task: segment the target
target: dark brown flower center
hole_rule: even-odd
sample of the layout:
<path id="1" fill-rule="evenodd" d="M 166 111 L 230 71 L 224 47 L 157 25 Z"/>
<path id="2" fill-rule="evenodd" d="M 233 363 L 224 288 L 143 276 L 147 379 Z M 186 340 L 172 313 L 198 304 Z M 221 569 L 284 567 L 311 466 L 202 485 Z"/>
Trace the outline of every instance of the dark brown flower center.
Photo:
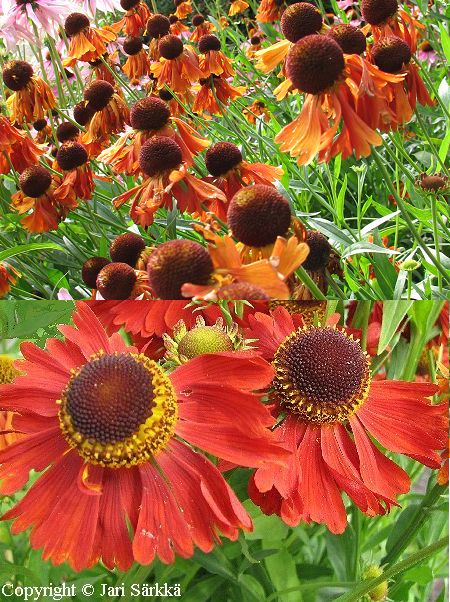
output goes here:
<path id="1" fill-rule="evenodd" d="M 69 141 L 63 143 L 58 150 L 56 155 L 56 159 L 61 169 L 65 171 L 69 171 L 85 164 L 88 162 L 88 154 L 84 145 L 75 141 Z"/>
<path id="2" fill-rule="evenodd" d="M 288 200 L 273 187 L 257 184 L 245 188 L 236 193 L 229 205 L 227 217 L 230 228 L 234 236 L 243 244 L 253 247 L 263 247 L 275 242 L 278 236 L 284 236 L 288 231 L 291 220 L 291 210 Z"/>
<path id="3" fill-rule="evenodd" d="M 104 355 L 82 367 L 79 373 L 70 383 L 66 392 L 67 410 L 71 417 L 73 425 L 78 432 L 89 438 L 93 438 L 102 443 L 114 443 L 130 436 L 150 416 L 153 405 L 152 377 L 145 368 L 130 355 L 123 354 L 119 355 Z"/>
<path id="4" fill-rule="evenodd" d="M 402 70 L 402 68 L 410 62 L 412 56 L 411 51 L 407 43 L 400 38 L 391 36 L 392 37 L 385 38 L 374 44 L 371 51 L 374 62 L 379 69 L 388 73 L 396 73 Z"/>
<path id="5" fill-rule="evenodd" d="M 33 198 L 38 198 L 48 191 L 52 181 L 51 174 L 43 167 L 39 165 L 35 165 L 25 169 L 19 176 L 19 182 L 22 192 L 27 196 Z"/>
<path id="6" fill-rule="evenodd" d="M 310 35 L 301 39 L 290 49 L 286 61 L 286 71 L 295 88 L 305 93 L 318 94 L 326 91 L 334 85 L 344 72 L 345 64 L 343 52 L 340 46 L 330 36 L 318 35 Z"/>
<path id="7" fill-rule="evenodd" d="M 113 262 L 125 263 L 134 268 L 140 255 L 145 248 L 145 243 L 143 239 L 140 235 L 131 232 L 127 232 L 119 236 L 113 240 L 110 246 L 110 255 Z"/>
<path id="8" fill-rule="evenodd" d="M 181 39 L 173 35 L 169 34 L 162 37 L 159 43 L 158 48 L 161 56 L 167 60 L 171 60 L 175 59 L 180 56 L 183 52 L 184 47 Z"/>
<path id="9" fill-rule="evenodd" d="M 87 462 L 113 468 L 136 465 L 146 461 L 165 447 L 173 434 L 178 415 L 175 393 L 169 379 L 158 365 L 142 355 L 127 353 L 106 354 L 99 352 L 80 368 L 75 371 L 61 397 L 59 416 L 61 429 L 68 442 Z"/>
<path id="10" fill-rule="evenodd" d="M 172 170 L 180 166 L 182 162 L 182 152 L 180 146 L 171 138 L 160 136 L 155 136 L 143 144 L 140 153 L 139 162 L 141 170 L 148 176 L 154 176 L 167 170 Z"/>
<path id="11" fill-rule="evenodd" d="M 66 19 L 64 25 L 64 29 L 67 36 L 71 37 L 79 33 L 90 26 L 90 22 L 88 17 L 81 13 L 70 13 Z"/>
<path id="12" fill-rule="evenodd" d="M 19 91 L 25 88 L 29 83 L 33 75 L 33 69 L 31 65 L 25 61 L 10 61 L 3 67 L 3 80 L 6 87 L 14 91 Z"/>
<path id="13" fill-rule="evenodd" d="M 238 166 L 242 161 L 242 154 L 237 146 L 228 142 L 219 142 L 208 148 L 205 157 L 206 166 L 210 174 L 216 177 L 224 175 L 230 170 Z"/>
<path id="14" fill-rule="evenodd" d="M 160 98 L 151 96 L 139 100 L 131 107 L 130 114 L 130 123 L 133 129 L 143 131 L 158 130 L 164 127 L 168 122 L 171 114 L 169 106 Z"/>
<path id="15" fill-rule="evenodd" d="M 96 281 L 98 275 L 103 268 L 111 262 L 106 258 L 98 256 L 94 256 L 85 261 L 82 267 L 82 273 L 81 273 L 83 281 L 89 288 L 94 289 L 98 287 Z"/>
<path id="16" fill-rule="evenodd" d="M 181 292 L 182 285 L 186 283 L 201 285 L 207 285 L 213 271 L 212 261 L 206 249 L 194 241 L 180 239 L 167 242 L 159 246 L 151 255 L 147 265 L 150 285 L 159 299 L 183 299 Z"/>
<path id="17" fill-rule="evenodd" d="M 96 287 L 104 299 L 111 300 L 125 300 L 129 298 L 133 290 L 137 277 L 135 271 L 132 267 L 125 263 L 115 262 L 117 263 L 110 263 L 103 268 L 99 273 L 96 280 Z"/>
<path id="18" fill-rule="evenodd" d="M 72 123 L 66 121 L 59 124 L 56 130 L 56 134 L 57 140 L 61 143 L 63 143 L 73 139 L 77 138 L 80 133 L 79 128 Z"/>
<path id="19" fill-rule="evenodd" d="M 114 94 L 114 87 L 108 82 L 104 80 L 95 80 L 88 85 L 84 92 L 84 98 L 87 102 L 90 108 L 96 111 L 100 111 L 106 107 Z"/>
<path id="20" fill-rule="evenodd" d="M 143 47 L 143 43 L 140 37 L 128 36 L 123 43 L 123 49 L 126 54 L 132 56 L 137 54 L 141 51 Z"/>
<path id="21" fill-rule="evenodd" d="M 208 34 L 201 37 L 198 43 L 199 53 L 204 54 L 210 51 L 218 51 L 221 49 L 221 45 L 220 41 L 216 36 L 211 34 Z"/>
<path id="22" fill-rule="evenodd" d="M 285 37 L 291 42 L 295 43 L 302 38 L 308 35 L 314 34 L 319 32 L 323 23 L 322 16 L 318 8 L 311 4 L 306 2 L 298 2 L 287 8 L 284 12 L 281 19 L 281 29 Z"/>
<path id="23" fill-rule="evenodd" d="M 395 15 L 398 9 L 398 4 L 397 0 L 361 0 L 361 12 L 363 17 L 366 22 L 372 25 L 378 25 L 386 21 L 391 17 Z"/>
<path id="24" fill-rule="evenodd" d="M 314 272 L 324 270 L 328 265 L 332 248 L 326 237 L 321 233 L 317 231 L 308 231 L 307 233 L 305 242 L 309 245 L 310 251 L 307 258 L 303 264 L 303 268 L 309 271 Z"/>
<path id="25" fill-rule="evenodd" d="M 332 27 L 327 34 L 335 40 L 346 54 L 355 54 L 360 55 L 364 53 L 366 49 L 366 38 L 363 32 L 359 29 L 349 24 L 341 24 Z"/>
<path id="26" fill-rule="evenodd" d="M 153 38 L 158 38 L 164 36 L 168 34 L 170 30 L 170 22 L 168 18 L 164 15 L 160 14 L 156 14 L 149 18 L 146 25 L 146 29 L 147 35 Z"/>
<path id="27" fill-rule="evenodd" d="M 290 411 L 302 415 L 305 420 L 313 422 L 327 422 L 342 421 L 357 410 L 367 397 L 370 384 L 370 368 L 368 356 L 364 353 L 359 343 L 340 331 L 331 328 L 318 326 L 300 329 L 288 336 L 277 351 L 274 360 L 275 374 L 274 387 L 283 405 Z"/>

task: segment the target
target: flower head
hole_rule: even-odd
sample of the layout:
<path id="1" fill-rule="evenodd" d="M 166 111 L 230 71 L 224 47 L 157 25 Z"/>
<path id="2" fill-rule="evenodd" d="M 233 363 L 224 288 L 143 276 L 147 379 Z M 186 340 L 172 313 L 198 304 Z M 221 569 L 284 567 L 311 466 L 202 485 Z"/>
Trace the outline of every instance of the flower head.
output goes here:
<path id="1" fill-rule="evenodd" d="M 257 347 L 263 357 L 272 361 L 276 373 L 270 389 L 279 419 L 278 436 L 295 454 L 288 468 L 261 469 L 256 471 L 249 489 L 251 497 L 268 514 L 276 512 L 291 526 L 303 521 L 324 523 L 334 534 L 343 532 L 347 524 L 347 515 L 340 495 L 343 490 L 365 514 L 371 516 L 384 513 L 397 502 L 397 495 L 408 492 L 410 481 L 406 472 L 385 456 L 372 441 L 372 436 L 390 451 L 411 456 L 422 463 L 435 468 L 440 466 L 439 450 L 445 445 L 447 438 L 446 404 L 433 405 L 428 399 L 438 391 L 436 385 L 372 379 L 369 360 L 359 341 L 343 329 L 336 326 L 334 317 L 328 324 L 304 325 L 301 315 L 291 316 L 280 306 L 269 316 L 260 313 L 249 317 L 250 328 L 245 332 L 249 338 L 258 339 Z"/>
<path id="2" fill-rule="evenodd" d="M 20 364 L 21 375 L 12 384 L 0 386 L 0 408 L 20 413 L 14 417 L 14 428 L 24 434 L 23 438 L 0 452 L 2 493 L 11 495 L 27 482 L 30 470 L 43 471 L 19 503 L 1 518 L 14 520 L 13 533 L 32 528 L 31 545 L 43 549 L 43 557 L 58 565 L 67 560 L 76 571 L 92 566 L 101 559 L 108 568 L 129 569 L 133 561 L 149 565 L 157 555 L 164 563 L 174 562 L 175 556 L 190 557 L 196 545 L 205 552 L 211 551 L 220 534 L 236 540 L 240 528 L 251 529 L 251 520 L 213 463 L 190 446 L 201 448 L 226 460 L 247 466 L 257 466 L 269 461 L 284 463 L 287 453 L 275 440 L 269 429 L 275 421 L 251 391 L 267 384 L 274 372 L 265 361 L 248 352 L 209 353 L 197 357 L 169 373 L 134 347 L 127 346 L 117 333 L 109 337 L 87 304 L 79 303 L 73 316 L 74 326 L 59 326 L 65 340 L 49 339 L 45 351 L 30 343 L 23 343 L 21 349 L 24 359 Z M 240 445 L 228 444 L 235 436 Z M 207 404 L 208 413 L 198 412 Z"/>

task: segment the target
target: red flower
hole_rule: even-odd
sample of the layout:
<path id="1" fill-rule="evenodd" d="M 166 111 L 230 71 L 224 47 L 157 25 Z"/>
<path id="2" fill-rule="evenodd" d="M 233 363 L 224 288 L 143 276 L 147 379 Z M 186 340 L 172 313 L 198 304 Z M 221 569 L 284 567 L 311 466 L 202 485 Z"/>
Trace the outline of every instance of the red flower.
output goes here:
<path id="1" fill-rule="evenodd" d="M 76 571 L 91 566 L 101 559 L 108 568 L 128 569 L 134 560 L 147 565 L 157 556 L 165 563 L 173 562 L 176 554 L 186 558 L 193 554 L 194 544 L 207 553 L 219 540 L 218 532 L 235 541 L 240 528 L 251 529 L 251 520 L 213 463 L 193 449 L 187 442 L 230 461 L 247 466 L 263 465 L 267 461 L 282 462 L 287 453 L 273 439 L 268 427 L 273 426 L 274 419 L 251 391 L 269 383 L 273 369 L 262 359 L 249 352 L 208 354 L 195 358 L 168 375 L 160 366 L 125 343 L 117 333 L 109 337 L 86 303 L 79 302 L 73 317 L 75 326 L 59 326 L 65 340 L 49 339 L 45 351 L 31 343 L 23 343 L 21 349 L 25 360 L 18 363 L 23 373 L 11 384 L 0 386 L 0 406 L 2 410 L 19 412 L 14 421 L 15 430 L 26 436 L 0 452 L 1 493 L 12 494 L 27 482 L 30 470 L 45 471 L 16 506 L 3 515 L 3 519 L 15 519 L 12 529 L 14 534 L 30 527 L 32 548 L 44 548 L 43 557 L 58 565 L 67 560 Z"/>
<path id="2" fill-rule="evenodd" d="M 269 316 L 260 313 L 249 317 L 250 327 L 246 334 L 248 338 L 259 340 L 258 346 L 262 357 L 273 361 L 275 376 L 272 386 L 274 402 L 273 415 L 284 413 L 284 420 L 276 431 L 280 440 L 294 453 L 288 467 L 264 467 L 256 471 L 250 484 L 250 497 L 267 513 L 278 513 L 289 525 L 296 525 L 301 521 L 324 523 L 333 533 L 343 533 L 347 524 L 346 512 L 341 496 L 343 490 L 364 513 L 370 516 L 384 513 L 397 503 L 397 496 L 409 490 L 410 480 L 407 473 L 382 453 L 372 441 L 372 437 L 388 450 L 407 455 L 432 468 L 440 468 L 441 459 L 437 451 L 445 447 L 447 439 L 446 404 L 432 405 L 428 398 L 439 390 L 434 384 L 371 380 L 368 357 L 362 350 L 358 342 L 346 333 L 331 326 L 311 326 L 296 328 L 293 319 L 281 306 Z"/>

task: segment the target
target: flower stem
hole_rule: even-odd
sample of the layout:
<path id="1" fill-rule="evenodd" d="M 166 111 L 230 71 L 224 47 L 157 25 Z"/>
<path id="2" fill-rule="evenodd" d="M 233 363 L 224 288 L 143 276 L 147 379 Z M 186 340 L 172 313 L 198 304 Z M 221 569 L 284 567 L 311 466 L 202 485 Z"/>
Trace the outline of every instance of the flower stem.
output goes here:
<path id="1" fill-rule="evenodd" d="M 352 588 L 352 591 L 345 594 L 336 599 L 336 602 L 359 602 L 363 596 L 371 592 L 374 588 L 398 574 L 403 572 L 414 566 L 424 560 L 430 557 L 447 546 L 447 539 L 445 537 L 411 555 L 404 560 L 386 569 L 384 573 L 378 577 L 370 580 L 365 581 Z"/>

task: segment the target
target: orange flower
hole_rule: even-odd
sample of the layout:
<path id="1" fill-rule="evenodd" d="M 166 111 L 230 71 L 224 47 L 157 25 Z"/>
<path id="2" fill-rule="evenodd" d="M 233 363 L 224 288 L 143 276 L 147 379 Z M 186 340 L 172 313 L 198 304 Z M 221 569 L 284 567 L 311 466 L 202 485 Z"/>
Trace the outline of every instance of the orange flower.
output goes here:
<path id="1" fill-rule="evenodd" d="M 133 220 L 145 228 L 153 223 L 154 214 L 161 205 L 171 209 L 174 198 L 177 202 L 177 206 L 180 212 L 187 211 L 192 214 L 203 211 L 202 204 L 207 202 L 211 199 L 226 201 L 225 195 L 217 188 L 211 184 L 202 181 L 187 172 L 187 165 L 183 163 L 182 150 L 174 139 L 161 136 L 154 136 L 142 145 L 139 160 L 140 168 L 146 177 L 143 183 L 129 190 L 113 200 L 114 205 L 117 209 L 134 196 L 130 214 Z"/>
<path id="2" fill-rule="evenodd" d="M 174 14 L 180 19 L 184 19 L 185 18 L 190 14 L 192 13 L 192 7 L 191 0 L 174 0 L 175 2 L 176 10 Z"/>
<path id="3" fill-rule="evenodd" d="M 244 0 L 233 0 L 230 6 L 228 14 L 230 16 L 234 16 L 240 13 L 243 13 L 249 6 L 249 4 Z"/>
<path id="4" fill-rule="evenodd" d="M 160 59 L 159 47 L 159 40 L 171 32 L 171 24 L 170 20 L 167 16 L 160 14 L 154 14 L 148 19 L 146 26 L 146 36 L 150 38 L 149 55 L 152 60 L 157 61 Z"/>
<path id="5" fill-rule="evenodd" d="M 21 214 L 32 212 L 20 220 L 23 226 L 28 232 L 37 233 L 45 232 L 56 229 L 61 221 L 65 218 L 69 210 L 77 206 L 76 195 L 72 189 L 62 204 L 55 196 L 55 191 L 62 182 L 57 177 L 53 178 L 45 168 L 39 165 L 35 165 L 26 169 L 20 176 L 19 181 L 21 190 L 12 195 L 12 207 Z"/>
<path id="6" fill-rule="evenodd" d="M 11 289 L 11 285 L 16 284 L 16 276 L 20 275 L 14 268 L 8 265 L 3 262 L 0 262 L 0 298 L 4 297 L 9 293 Z M 2 356 L 0 356 L 0 368 L 4 369 L 1 364 Z M 5 380 L 1 382 L 6 382 Z"/>
<path id="7" fill-rule="evenodd" d="M 259 163 L 250 163 L 244 160 L 238 147 L 231 143 L 225 142 L 219 142 L 208 149 L 205 158 L 206 166 L 211 176 L 204 180 L 212 183 L 223 191 L 226 196 L 228 203 L 208 203 L 208 208 L 223 221 L 227 221 L 228 204 L 238 191 L 250 184 L 272 185 L 281 178 L 284 172 L 281 168 Z"/>
<path id="8" fill-rule="evenodd" d="M 367 69 L 362 70 L 362 58 L 355 55 L 345 55 L 339 45 L 330 36 L 313 35 L 304 37 L 291 48 L 286 63 L 286 71 L 293 88 L 306 94 L 302 110 L 299 116 L 276 136 L 275 140 L 283 151 L 289 151 L 292 157 L 296 157 L 299 165 L 309 164 L 318 154 L 318 162 L 328 161 L 341 152 L 345 159 L 354 152 L 357 159 L 370 154 L 372 145 L 380 145 L 382 141 L 381 136 L 359 116 L 359 112 L 365 113 L 364 106 L 369 100 L 368 89 L 382 94 L 383 87 L 396 76 Z M 381 95 L 379 99 L 385 115 L 389 113 L 386 100 L 383 106 Z M 338 129 L 342 123 L 342 128 L 338 135 Z"/>
<path id="9" fill-rule="evenodd" d="M 245 283 L 261 289 L 269 298 L 284 299 L 289 299 L 289 289 L 285 282 L 289 277 L 302 263 L 308 255 L 308 248 L 306 244 L 298 242 L 297 237 L 292 237 L 288 240 L 278 237 L 269 258 L 260 260 L 245 264 L 241 257 L 240 248 L 234 242 L 230 236 L 220 236 L 207 229 L 197 225 L 195 229 L 201 233 L 208 242 L 208 251 L 212 261 L 214 269 L 211 275 L 211 283 L 202 286 L 190 283 L 186 283 L 181 289 L 183 296 L 196 299 L 215 300 L 221 297 L 222 290 L 236 283 Z M 233 298 L 246 298 L 237 296 Z"/>
<path id="10" fill-rule="evenodd" d="M 111 28 L 117 34 L 123 29 L 127 36 L 140 37 L 145 29 L 147 21 L 152 15 L 152 14 L 146 3 L 139 0 L 121 0 L 120 5 L 126 12 L 123 18 L 118 22 L 112 25 Z"/>
<path id="11" fill-rule="evenodd" d="M 202 73 L 199 67 L 198 57 L 192 48 L 188 46 L 184 46 L 181 40 L 175 36 L 170 34 L 161 38 L 158 47 L 161 57 L 158 62 L 153 64 L 151 67 L 152 74 L 157 78 L 157 89 L 163 89 L 167 84 L 175 93 L 184 93 L 189 90 L 193 82 L 197 81 L 202 77 Z"/>
<path id="12" fill-rule="evenodd" d="M 146 141 L 155 136 L 165 136 L 174 139 L 181 148 L 183 160 L 188 166 L 193 165 L 194 156 L 209 146 L 210 142 L 201 136 L 190 126 L 177 118 L 170 116 L 169 106 L 162 99 L 155 97 L 147 97 L 136 102 L 132 107 L 130 113 L 130 122 L 133 130 L 122 134 L 112 146 L 104 150 L 99 156 L 99 160 L 109 164 L 115 173 L 125 173 L 129 175 L 135 175 L 140 172 L 139 161 L 139 156 L 142 146 Z M 172 124 L 177 126 L 177 130 L 173 129 Z"/>
<path id="13" fill-rule="evenodd" d="M 34 75 L 33 69 L 31 65 L 25 61 L 12 61 L 7 63 L 3 68 L 3 79 L 5 86 L 14 92 L 6 99 L 6 105 L 11 115 L 11 120 L 20 124 L 24 122 L 28 123 L 32 123 L 45 117 L 47 112 L 56 107 L 56 100 L 49 86 L 40 78 Z"/>
<path id="14" fill-rule="evenodd" d="M 231 77 L 235 74 L 230 61 L 221 51 L 221 44 L 219 39 L 215 36 L 211 34 L 202 36 L 202 37 L 199 41 L 198 46 L 200 54 L 199 61 L 199 66 L 202 73 L 202 78 L 206 78 L 212 75 L 221 76 L 225 78 Z"/>
<path id="15" fill-rule="evenodd" d="M 143 44 L 140 37 L 128 36 L 123 43 L 123 50 L 128 57 L 122 68 L 123 71 L 133 85 L 138 85 L 142 77 L 151 75 L 151 64 L 147 53 L 143 48 Z"/>
<path id="16" fill-rule="evenodd" d="M 37 163 L 40 155 L 44 154 L 45 150 L 37 145 L 26 133 L 21 131 L 14 127 L 6 117 L 0 114 L 0 173 L 5 174 L 9 173 L 10 169 L 10 165 L 5 156 L 9 157 L 12 165 L 16 171 L 21 172 L 28 167 Z"/>
<path id="17" fill-rule="evenodd" d="M 286 7 L 284 2 L 280 2 L 276 0 L 261 0 L 256 15 L 256 20 L 261 23 L 271 23 L 279 20 Z"/>
<path id="18" fill-rule="evenodd" d="M 397 0 L 361 0 L 361 12 L 364 19 L 368 24 L 367 29 L 371 29 L 375 44 L 386 37 L 396 36 L 405 41 L 409 46 L 411 53 L 415 54 L 417 47 L 417 40 L 422 31 L 426 28 L 425 24 L 421 23 L 416 19 L 398 6 Z"/>
<path id="19" fill-rule="evenodd" d="M 370 60 L 380 69 L 391 74 L 404 74 L 404 81 L 389 82 L 388 89 L 389 108 L 395 116 L 396 123 L 390 124 L 394 130 L 397 125 L 401 125 L 407 122 L 412 118 L 417 101 L 423 105 L 433 106 L 434 104 L 419 74 L 417 65 L 413 62 L 411 51 L 407 43 L 400 38 L 393 35 L 381 38 L 369 51 Z"/>
<path id="20" fill-rule="evenodd" d="M 199 80 L 201 87 L 195 99 L 192 109 L 194 113 L 202 114 L 206 111 L 212 115 L 221 115 L 224 111 L 217 102 L 216 98 L 225 106 L 231 101 L 244 95 L 246 88 L 243 86 L 233 86 L 224 78 L 216 76 L 212 76 L 208 78 Z"/>
<path id="21" fill-rule="evenodd" d="M 92 199 L 94 188 L 93 175 L 90 167 L 88 154 L 86 149 L 81 143 L 74 141 L 69 141 L 62 144 L 59 148 L 56 155 L 56 164 L 63 172 L 63 177 L 61 182 L 58 187 L 54 192 L 54 198 L 64 205 L 69 198 L 69 206 L 72 202 L 73 192 L 79 200 L 88 200 Z"/>
<path id="22" fill-rule="evenodd" d="M 194 29 L 190 36 L 190 42 L 199 42 L 200 38 L 211 33 L 217 29 L 214 24 L 208 21 L 200 14 L 197 14 L 192 17 L 192 22 Z"/>
<path id="23" fill-rule="evenodd" d="M 118 94 L 110 83 L 103 80 L 95 80 L 87 86 L 84 92 L 84 98 L 87 106 L 95 111 L 87 127 L 86 131 L 81 138 L 82 143 L 88 148 L 89 154 L 91 157 L 99 150 L 108 144 L 111 135 L 122 131 L 125 124 L 129 122 L 129 109 L 122 97 Z"/>
<path id="24" fill-rule="evenodd" d="M 243 109 L 243 114 L 249 123 L 254 124 L 256 123 L 258 117 L 262 117 L 266 121 L 270 121 L 270 114 L 263 101 L 255 100 L 252 104 Z"/>
<path id="25" fill-rule="evenodd" d="M 170 23 L 170 33 L 176 36 L 180 36 L 184 33 L 188 31 L 189 31 L 189 27 L 184 24 L 176 15 L 170 15 L 169 19 Z"/>
<path id="26" fill-rule="evenodd" d="M 107 53 L 106 45 L 116 39 L 116 35 L 112 29 L 106 27 L 101 29 L 91 27 L 88 17 L 80 13 L 72 13 L 66 18 L 64 26 L 65 32 L 70 40 L 68 55 L 63 61 L 64 67 L 72 67 L 77 61 L 94 62 Z"/>
<path id="27" fill-rule="evenodd" d="M 323 27 L 323 20 L 319 9 L 312 4 L 307 2 L 298 2 L 288 7 L 283 13 L 280 24 L 283 35 L 286 39 L 278 42 L 267 48 L 257 51 L 255 54 L 257 61 L 256 67 L 264 73 L 268 73 L 281 63 L 283 63 L 283 68 L 282 73 L 284 73 L 284 62 L 289 51 L 293 45 L 306 36 L 319 33 Z"/>

